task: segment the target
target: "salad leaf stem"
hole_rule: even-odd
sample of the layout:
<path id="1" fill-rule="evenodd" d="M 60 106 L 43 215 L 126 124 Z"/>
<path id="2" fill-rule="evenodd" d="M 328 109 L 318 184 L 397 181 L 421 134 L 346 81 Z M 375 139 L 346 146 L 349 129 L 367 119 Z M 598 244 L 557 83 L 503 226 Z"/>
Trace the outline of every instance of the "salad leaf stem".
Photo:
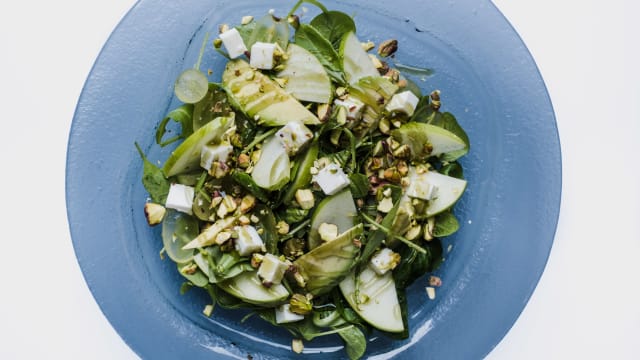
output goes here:
<path id="1" fill-rule="evenodd" d="M 203 40 L 199 54 L 197 62 L 194 67 L 194 68 L 199 70 L 200 68 L 201 63 L 203 55 L 205 51 L 207 42 L 208 42 L 209 36 L 210 35 L 209 32 L 207 32 Z"/>
<path id="2" fill-rule="evenodd" d="M 318 1 L 314 0 L 299 0 L 293 7 L 289 12 L 287 15 L 287 19 L 288 18 L 293 15 L 298 8 L 304 3 L 308 3 L 314 5 L 319 8 L 325 13 L 329 12 L 329 10 L 322 4 Z"/>
<path id="3" fill-rule="evenodd" d="M 279 240 L 282 241 L 280 242 L 285 241 L 291 238 L 299 231 L 305 228 L 311 221 L 311 219 L 308 219 L 302 222 Z"/>
<path id="4" fill-rule="evenodd" d="M 410 247 L 423 254 L 425 254 L 426 250 L 409 240 L 402 236 L 394 234 L 392 232 L 390 229 L 383 226 L 375 221 L 376 220 L 363 213 L 361 213 L 362 218 L 368 222 L 371 225 L 376 228 L 385 232 L 388 236 L 392 236 L 405 244 Z"/>
<path id="5" fill-rule="evenodd" d="M 342 130 L 347 136 L 349 138 L 351 155 L 351 165 L 350 165 L 352 172 L 356 172 L 357 165 L 356 156 L 356 139 L 353 133 L 347 128 L 342 129 Z"/>

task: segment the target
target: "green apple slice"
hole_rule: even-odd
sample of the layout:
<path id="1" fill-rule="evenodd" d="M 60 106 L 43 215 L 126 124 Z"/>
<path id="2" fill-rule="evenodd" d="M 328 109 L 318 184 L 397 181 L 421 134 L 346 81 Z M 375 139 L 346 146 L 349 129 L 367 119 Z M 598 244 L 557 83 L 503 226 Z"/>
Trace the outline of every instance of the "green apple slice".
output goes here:
<path id="1" fill-rule="evenodd" d="M 396 290 L 395 282 L 390 271 L 381 276 L 368 267 L 360 273 L 357 279 L 353 272 L 348 276 L 339 284 L 340 290 L 352 308 L 366 321 L 374 327 L 380 330 L 395 333 L 404 331 L 404 325 Z"/>
<path id="2" fill-rule="evenodd" d="M 250 272 L 244 272 L 230 279 L 224 281 L 217 284 L 222 290 L 248 303 L 265 306 L 271 306 L 276 305 L 288 299 L 289 293 L 285 287 L 281 284 L 274 284 L 269 287 L 265 287 L 255 271 Z"/>
<path id="3" fill-rule="evenodd" d="M 199 168 L 200 160 L 200 155 L 202 147 L 207 144 L 213 142 L 219 142 L 223 134 L 230 128 L 234 126 L 234 115 L 233 113 L 228 117 L 218 117 L 197 130 L 191 135 L 173 151 L 165 163 L 162 170 L 166 177 L 170 177 L 176 175 L 190 172 Z"/>
<path id="4" fill-rule="evenodd" d="M 175 263 L 185 263 L 191 260 L 194 255 L 194 249 L 183 249 L 183 246 L 190 242 L 194 238 L 198 236 L 199 232 L 198 220 L 191 216 L 181 212 L 170 209 L 168 209 L 162 223 L 162 235 L 163 245 L 166 253 Z"/>
<path id="5" fill-rule="evenodd" d="M 357 216 L 357 210 L 350 190 L 346 189 L 336 194 L 324 198 L 317 206 L 312 216 L 311 221 L 310 229 L 308 237 L 308 245 L 311 250 L 323 243 L 317 230 L 322 223 L 335 224 L 338 228 L 339 234 L 351 228 L 355 225 Z"/>
<path id="6" fill-rule="evenodd" d="M 457 152 L 458 157 L 464 155 L 468 149 L 464 141 L 459 137 L 453 133 L 441 127 L 435 126 L 430 124 L 414 122 L 410 122 L 391 132 L 392 137 L 401 144 L 407 144 L 411 150 L 411 158 L 418 159 L 450 153 Z"/>
<path id="7" fill-rule="evenodd" d="M 416 171 L 410 168 L 410 187 L 423 186 L 436 186 L 435 197 L 429 200 L 426 209 L 427 218 L 433 216 L 452 207 L 463 194 L 467 184 L 466 180 L 456 178 L 441 174 L 435 171 L 429 171 L 419 175 Z"/>
<path id="8" fill-rule="evenodd" d="M 347 80 L 348 84 L 355 84 L 362 78 L 369 76 L 380 76 L 369 56 L 362 47 L 361 43 L 356 36 L 354 32 L 349 32 L 344 37 L 340 46 L 340 55 L 343 61 L 343 67 Z"/>
<path id="9" fill-rule="evenodd" d="M 252 69 L 246 61 L 237 59 L 228 63 L 222 76 L 222 83 L 228 94 L 232 105 L 260 123 L 269 126 L 282 126 L 293 121 L 299 121 L 310 126 L 320 124 L 319 119 L 290 94 L 283 89 L 274 81 L 267 76 L 256 70 Z"/>
<path id="10" fill-rule="evenodd" d="M 256 163 L 251 175 L 255 183 L 260 187 L 271 191 L 281 189 L 290 179 L 290 160 L 285 148 L 274 135 L 266 139 L 262 148 L 260 157 Z"/>
<path id="11" fill-rule="evenodd" d="M 320 103 L 329 103 L 332 95 L 332 88 L 331 81 L 323 66 L 314 55 L 305 49 L 295 44 L 290 44 L 287 49 L 288 55 L 288 59 L 284 65 L 284 69 L 277 74 L 277 77 L 286 80 L 284 90 L 299 100 Z"/>
<path id="12" fill-rule="evenodd" d="M 310 170 L 316 160 L 317 160 L 319 151 L 319 142 L 315 139 L 311 144 L 298 163 L 299 164 L 294 178 L 282 199 L 282 203 L 288 205 L 294 197 L 297 190 L 309 187 L 312 180 L 312 176 Z"/>

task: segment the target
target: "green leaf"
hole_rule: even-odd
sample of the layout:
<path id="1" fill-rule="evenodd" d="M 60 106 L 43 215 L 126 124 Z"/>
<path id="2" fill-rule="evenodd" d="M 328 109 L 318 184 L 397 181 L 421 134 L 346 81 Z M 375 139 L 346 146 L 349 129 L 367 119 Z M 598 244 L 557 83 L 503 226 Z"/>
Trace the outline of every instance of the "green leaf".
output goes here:
<path id="1" fill-rule="evenodd" d="M 435 221 L 435 225 L 433 235 L 437 237 L 441 237 L 448 236 L 454 233 L 458 230 L 460 226 L 458 221 L 454 215 L 451 212 L 447 211 L 437 215 Z"/>
<path id="2" fill-rule="evenodd" d="M 262 240 L 264 241 L 267 252 L 275 255 L 279 255 L 279 250 L 277 246 L 279 242 L 279 237 L 277 232 L 275 216 L 269 207 L 262 205 L 258 205 L 252 213 L 259 219 L 258 226 L 263 229 L 263 233 L 261 235 Z"/>
<path id="3" fill-rule="evenodd" d="M 366 340 L 365 336 L 361 330 L 354 326 L 352 327 L 348 327 L 338 332 L 338 334 L 343 340 L 345 344 L 345 349 L 348 355 L 351 360 L 356 360 L 361 358 L 364 354 L 366 350 Z"/>
<path id="4" fill-rule="evenodd" d="M 286 222 L 290 224 L 294 224 L 300 222 L 304 220 L 308 217 L 309 211 L 309 210 L 291 207 L 287 207 L 284 214 L 282 218 Z"/>
<path id="5" fill-rule="evenodd" d="M 336 51 L 330 41 L 310 25 L 304 24 L 300 24 L 295 33 L 295 43 L 313 54 L 325 68 L 330 77 L 340 84 L 345 84 L 346 82 L 338 53 Z"/>
<path id="6" fill-rule="evenodd" d="M 444 154 L 442 158 L 444 160 L 454 160 L 463 154 L 467 153 L 470 146 L 470 141 L 467 134 L 457 121 L 454 115 L 448 112 L 446 112 L 441 115 L 442 116 L 436 117 L 429 123 L 433 125 L 441 127 L 451 132 L 463 140 L 466 145 L 466 149 L 455 152 Z"/>
<path id="7" fill-rule="evenodd" d="M 452 162 L 442 166 L 439 170 L 441 174 L 453 177 L 460 179 L 464 179 L 463 169 L 461 165 L 457 162 Z"/>
<path id="8" fill-rule="evenodd" d="M 284 50 L 286 50 L 289 42 L 289 26 L 286 19 L 277 19 L 271 15 L 267 15 L 253 22 L 255 24 L 248 41 L 245 41 L 246 47 L 250 50 L 253 44 L 257 42 L 276 43 Z"/>
<path id="9" fill-rule="evenodd" d="M 349 184 L 352 195 L 355 198 L 362 198 L 366 197 L 369 191 L 369 181 L 366 175 L 359 173 L 353 173 L 349 175 L 350 184 Z"/>
<path id="10" fill-rule="evenodd" d="M 178 140 L 186 138 L 193 133 L 192 117 L 194 105 L 192 104 L 185 104 L 171 111 L 160 123 L 156 131 L 156 143 L 161 146 L 165 146 Z M 169 120 L 172 120 L 181 124 L 181 134 L 166 140 L 163 140 Z"/>
<path id="11" fill-rule="evenodd" d="M 235 27 L 236 29 L 239 33 L 245 44 L 248 44 L 251 38 L 251 36 L 253 32 L 256 27 L 257 22 L 253 21 L 245 25 L 240 25 Z"/>
<path id="12" fill-rule="evenodd" d="M 327 12 L 323 12 L 311 20 L 310 24 L 333 45 L 334 49 L 338 50 L 343 36 L 350 32 L 356 32 L 356 27 L 352 18 L 348 15 L 339 11 L 331 11 Z"/>
<path id="13" fill-rule="evenodd" d="M 265 203 L 269 202 L 269 197 L 267 192 L 258 186 L 250 175 L 244 172 L 240 171 L 234 171 L 231 176 L 234 181 L 241 186 L 246 190 L 253 195 L 259 200 Z"/>
<path id="14" fill-rule="evenodd" d="M 134 143 L 143 161 L 143 170 L 142 183 L 153 201 L 160 204 L 165 204 L 167 196 L 169 192 L 170 184 L 168 180 L 164 177 L 164 173 L 160 168 L 149 161 L 138 144 Z"/>
<path id="15" fill-rule="evenodd" d="M 358 265 L 358 273 L 361 272 L 368 263 L 370 258 L 386 238 L 388 234 L 383 230 L 379 228 L 373 231 L 369 231 Z M 396 217 L 400 203 L 400 201 L 396 201 L 394 206 L 382 220 L 381 225 L 386 228 L 391 227 Z"/>
<path id="16" fill-rule="evenodd" d="M 194 132 L 195 131 L 214 119 L 221 116 L 226 117 L 232 112 L 232 110 L 225 91 L 217 84 L 210 83 L 208 91 L 204 98 L 198 102 L 193 106 L 192 127 Z"/>

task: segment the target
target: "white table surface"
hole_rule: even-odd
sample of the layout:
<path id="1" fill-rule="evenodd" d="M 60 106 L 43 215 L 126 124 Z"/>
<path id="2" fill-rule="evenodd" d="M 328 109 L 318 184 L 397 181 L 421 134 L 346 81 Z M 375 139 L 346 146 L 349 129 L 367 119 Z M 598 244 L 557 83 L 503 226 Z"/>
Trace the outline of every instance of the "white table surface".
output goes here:
<path id="1" fill-rule="evenodd" d="M 546 82 L 555 107 L 562 146 L 563 186 L 561 214 L 554 246 L 542 279 L 519 320 L 487 359 L 640 359 L 640 308 L 640 157 L 640 2 L 629 0 L 596 1 L 520 0 L 494 0 L 529 46 Z M 69 359 L 137 359 L 136 355 L 122 341 L 99 310 L 84 281 L 74 255 L 67 224 L 64 193 L 64 174 L 67 138 L 76 102 L 95 58 L 118 22 L 135 1 L 131 0 L 90 1 L 75 0 L 0 1 L 0 114 L 3 124 L 0 146 L 2 221 L 0 320 L 0 359 L 64 358 Z"/>

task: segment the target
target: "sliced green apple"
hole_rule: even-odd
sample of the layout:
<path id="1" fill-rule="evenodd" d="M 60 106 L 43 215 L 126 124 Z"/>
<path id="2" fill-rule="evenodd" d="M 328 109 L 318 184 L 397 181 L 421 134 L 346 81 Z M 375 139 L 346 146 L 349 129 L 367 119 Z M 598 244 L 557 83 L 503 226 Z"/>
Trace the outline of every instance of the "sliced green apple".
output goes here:
<path id="1" fill-rule="evenodd" d="M 364 77 L 371 76 L 380 76 L 369 56 L 362 47 L 361 43 L 356 36 L 354 32 L 348 32 L 343 38 L 340 46 L 339 53 L 343 61 L 343 67 L 347 80 L 348 84 L 354 84 Z"/>
<path id="2" fill-rule="evenodd" d="M 162 223 L 162 235 L 163 245 L 166 253 L 175 263 L 185 263 L 190 261 L 194 255 L 194 249 L 183 249 L 183 246 L 199 235 L 199 231 L 198 220 L 194 217 L 178 211 L 168 209 Z"/>
<path id="3" fill-rule="evenodd" d="M 229 117 L 218 117 L 197 130 L 191 135 L 173 151 L 165 163 L 162 170 L 166 177 L 170 177 L 176 175 L 190 172 L 199 168 L 201 150 L 203 146 L 209 143 L 219 142 L 223 134 L 235 124 L 233 112 Z"/>
<path id="4" fill-rule="evenodd" d="M 282 204 L 288 205 L 294 197 L 297 190 L 309 187 L 312 180 L 312 176 L 310 170 L 318 156 L 319 150 L 319 141 L 313 141 L 300 160 L 295 176 L 282 199 Z"/>
<path id="5" fill-rule="evenodd" d="M 232 278 L 219 283 L 218 286 L 226 292 L 248 303 L 265 306 L 271 306 L 279 304 L 288 298 L 289 293 L 285 287 L 281 284 L 274 284 L 269 287 L 265 287 L 262 283 L 256 271 L 244 272 Z"/>
<path id="6" fill-rule="evenodd" d="M 284 69 L 277 74 L 277 77 L 286 80 L 284 90 L 289 93 L 299 100 L 320 103 L 329 103 L 332 96 L 332 89 L 331 80 L 323 66 L 314 55 L 305 49 L 295 44 L 290 44 L 287 50 L 288 58 L 284 65 Z"/>
<path id="7" fill-rule="evenodd" d="M 404 331 L 404 325 L 396 290 L 395 282 L 390 271 L 381 276 L 368 267 L 361 272 L 357 278 L 353 272 L 347 276 L 339 285 L 341 291 L 344 296 L 353 309 L 366 321 L 371 325 L 379 330 L 396 333 Z"/>
<path id="8" fill-rule="evenodd" d="M 312 216 L 311 221 L 310 229 L 308 237 L 308 245 L 310 249 L 313 249 L 323 243 L 318 233 L 318 229 L 322 223 L 335 224 L 338 228 L 338 233 L 342 233 L 355 225 L 357 216 L 357 210 L 350 190 L 346 189 L 336 194 L 324 198 L 317 206 Z"/>
<path id="9" fill-rule="evenodd" d="M 232 105 L 254 119 L 260 124 L 271 126 L 282 126 L 292 121 L 299 121 L 310 126 L 320 124 L 319 119 L 290 94 L 283 89 L 274 81 L 259 71 L 253 70 L 245 60 L 237 60 L 229 61 L 222 76 L 222 83 L 228 94 Z"/>
<path id="10" fill-rule="evenodd" d="M 414 122 L 410 122 L 392 131 L 391 134 L 394 139 L 402 144 L 408 144 L 411 150 L 411 157 L 414 159 L 420 159 L 432 156 L 456 152 L 457 157 L 464 155 L 468 149 L 464 141 L 453 133 L 441 127 L 435 126 L 430 124 Z"/>
<path id="11" fill-rule="evenodd" d="M 252 173 L 252 177 L 255 183 L 260 187 L 271 191 L 282 188 L 290 179 L 290 160 L 285 148 L 274 135 L 266 139 L 262 148 L 260 157 L 256 163 Z"/>
<path id="12" fill-rule="evenodd" d="M 428 186 L 435 186 L 436 190 L 433 198 L 428 201 L 426 209 L 426 216 L 430 217 L 448 209 L 454 205 L 463 194 L 467 184 L 466 180 L 456 178 L 444 175 L 434 171 L 429 171 L 422 174 L 419 174 L 412 169 L 410 171 L 410 186 L 407 192 L 411 192 L 411 187 Z"/>

